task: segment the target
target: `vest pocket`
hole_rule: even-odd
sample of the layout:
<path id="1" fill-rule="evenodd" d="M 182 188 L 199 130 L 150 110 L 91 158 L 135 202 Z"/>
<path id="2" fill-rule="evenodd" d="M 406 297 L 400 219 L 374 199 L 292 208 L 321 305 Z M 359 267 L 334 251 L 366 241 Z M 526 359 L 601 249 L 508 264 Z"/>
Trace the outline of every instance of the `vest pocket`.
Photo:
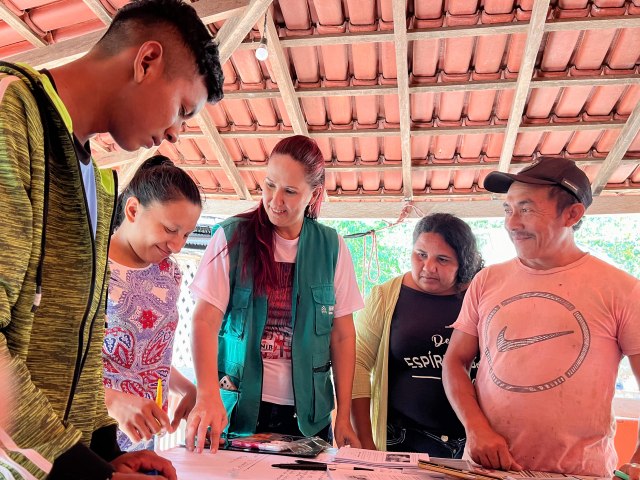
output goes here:
<path id="1" fill-rule="evenodd" d="M 330 333 L 333 325 L 334 311 L 336 301 L 334 288 L 333 284 L 325 284 L 323 285 L 311 286 L 312 294 L 315 307 L 315 331 L 317 335 L 326 335 Z"/>
<path id="2" fill-rule="evenodd" d="M 234 412 L 239 399 L 239 392 L 222 389 L 220 391 L 221 399 L 225 409 L 228 418 L 228 422 L 223 431 L 224 434 L 227 435 L 232 421 L 232 415 Z"/>
<path id="3" fill-rule="evenodd" d="M 246 321 L 247 311 L 252 292 L 251 289 L 236 287 L 233 292 L 223 327 L 224 331 L 241 338 L 243 337 Z"/>
<path id="4" fill-rule="evenodd" d="M 334 407 L 334 403 L 333 386 L 331 378 L 331 364 L 329 352 L 313 354 L 313 406 L 311 414 L 311 422 L 316 423 L 330 416 L 331 412 Z"/>

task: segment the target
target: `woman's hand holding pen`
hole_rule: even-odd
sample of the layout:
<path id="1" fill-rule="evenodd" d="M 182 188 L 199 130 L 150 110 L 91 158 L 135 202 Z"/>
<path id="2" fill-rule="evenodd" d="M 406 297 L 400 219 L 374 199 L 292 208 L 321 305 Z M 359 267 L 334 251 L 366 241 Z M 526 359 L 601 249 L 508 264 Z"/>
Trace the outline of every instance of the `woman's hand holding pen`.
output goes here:
<path id="1" fill-rule="evenodd" d="M 221 434 L 226 426 L 228 421 L 225 409 L 218 391 L 211 393 L 198 392 L 196 403 L 188 417 L 187 422 L 185 443 L 188 450 L 193 451 L 195 445 L 196 453 L 201 453 L 204 449 L 207 432 L 210 426 L 210 448 L 212 453 L 217 452 L 219 446 Z"/>
<path id="2" fill-rule="evenodd" d="M 152 438 L 154 434 L 165 432 L 171 433 L 175 430 L 172 426 L 168 416 L 153 400 L 112 389 L 105 388 L 105 398 L 109 415 L 118 421 L 120 429 L 135 443 L 144 440 L 148 440 Z"/>

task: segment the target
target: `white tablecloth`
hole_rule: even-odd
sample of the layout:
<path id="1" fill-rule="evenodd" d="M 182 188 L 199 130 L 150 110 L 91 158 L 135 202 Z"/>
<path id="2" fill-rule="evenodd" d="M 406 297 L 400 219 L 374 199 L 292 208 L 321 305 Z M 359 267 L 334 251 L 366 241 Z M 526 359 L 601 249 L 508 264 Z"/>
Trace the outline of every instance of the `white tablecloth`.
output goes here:
<path id="1" fill-rule="evenodd" d="M 200 454 L 189 452 L 184 447 L 176 447 L 158 453 L 172 462 L 177 471 L 179 480 L 207 480 L 230 479 L 253 480 L 325 480 L 329 478 L 327 472 L 321 471 L 293 470 L 286 470 L 271 467 L 272 464 L 281 463 L 295 463 L 295 458 L 285 456 L 228 451 L 222 450 L 214 454 L 206 451 Z"/>

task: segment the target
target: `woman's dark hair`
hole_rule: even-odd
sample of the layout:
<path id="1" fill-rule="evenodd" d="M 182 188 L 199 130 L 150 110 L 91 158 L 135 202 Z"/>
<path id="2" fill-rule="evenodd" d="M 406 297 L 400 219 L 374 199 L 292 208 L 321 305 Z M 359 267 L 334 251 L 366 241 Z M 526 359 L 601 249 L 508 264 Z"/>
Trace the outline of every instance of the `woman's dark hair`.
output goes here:
<path id="1" fill-rule="evenodd" d="M 250 266 L 252 273 L 254 289 L 257 294 L 265 294 L 267 285 L 275 283 L 277 273 L 274 256 L 273 234 L 274 228 L 268 217 L 262 199 L 256 208 L 248 212 L 236 216 L 247 220 L 238 227 L 233 237 L 228 243 L 229 249 L 238 244 L 243 245 L 247 257 L 244 261 L 241 274 L 245 279 Z M 305 216 L 312 219 L 317 219 L 323 198 L 325 175 L 323 155 L 315 141 L 300 134 L 278 141 L 270 155 L 287 155 L 304 167 L 305 179 L 312 190 L 319 189 L 318 194 L 314 196 L 313 203 L 307 206 L 305 210 Z"/>
<path id="2" fill-rule="evenodd" d="M 118 197 L 114 221 L 114 229 L 120 226 L 124 218 L 124 207 L 129 197 L 133 196 L 137 198 L 141 205 L 146 207 L 155 202 L 164 203 L 181 199 L 185 199 L 196 205 L 203 205 L 199 189 L 191 177 L 182 169 L 178 167 L 168 158 L 162 155 L 157 155 L 149 158 L 140 166 L 127 186 Z"/>
<path id="3" fill-rule="evenodd" d="M 473 278 L 484 266 L 484 262 L 478 249 L 476 239 L 471 229 L 467 223 L 453 215 L 445 213 L 435 213 L 423 217 L 416 225 L 413 234 L 413 243 L 415 244 L 419 236 L 424 233 L 438 233 L 450 247 L 455 251 L 458 262 L 458 270 L 456 276 L 456 288 L 460 293 Z"/>

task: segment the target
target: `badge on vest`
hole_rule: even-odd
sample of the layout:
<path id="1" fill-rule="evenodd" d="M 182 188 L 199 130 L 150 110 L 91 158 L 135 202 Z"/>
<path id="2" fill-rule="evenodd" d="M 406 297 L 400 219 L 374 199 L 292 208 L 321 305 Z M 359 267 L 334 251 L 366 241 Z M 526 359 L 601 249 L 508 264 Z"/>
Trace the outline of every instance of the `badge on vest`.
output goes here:
<path id="1" fill-rule="evenodd" d="M 325 315 L 333 315 L 334 313 L 334 305 L 322 305 L 321 309 L 321 313 Z"/>

